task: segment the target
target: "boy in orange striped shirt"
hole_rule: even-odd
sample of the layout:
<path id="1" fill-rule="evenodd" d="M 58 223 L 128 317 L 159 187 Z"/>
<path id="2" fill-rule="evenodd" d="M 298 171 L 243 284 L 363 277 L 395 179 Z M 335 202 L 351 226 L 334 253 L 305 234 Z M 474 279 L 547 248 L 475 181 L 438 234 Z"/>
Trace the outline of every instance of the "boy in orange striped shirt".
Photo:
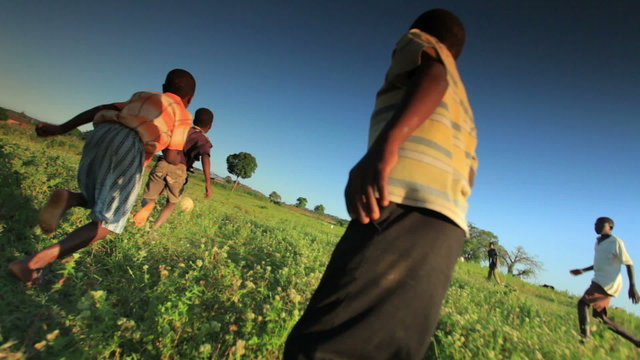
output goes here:
<path id="1" fill-rule="evenodd" d="M 39 224 L 43 232 L 51 234 L 55 231 L 61 218 L 68 209 L 79 206 L 91 209 L 91 222 L 75 230 L 57 243 L 33 255 L 11 263 L 8 268 L 18 279 L 29 285 L 38 278 L 41 269 L 49 263 L 69 255 L 104 238 L 111 232 L 120 233 L 123 229 L 140 187 L 144 164 L 149 162 L 154 153 L 165 149 L 165 156 L 168 162 L 177 163 L 193 118 L 186 109 L 195 93 L 195 80 L 189 72 L 181 69 L 175 69 L 169 72 L 163 85 L 163 93 L 153 92 L 137 92 L 127 102 L 102 105 L 83 112 L 62 125 L 40 124 L 36 127 L 37 136 L 48 137 L 66 133 L 82 125 L 93 122 L 94 130 L 86 140 L 78 170 L 78 181 L 81 192 L 77 193 L 64 189 L 56 190 L 40 213 Z"/>

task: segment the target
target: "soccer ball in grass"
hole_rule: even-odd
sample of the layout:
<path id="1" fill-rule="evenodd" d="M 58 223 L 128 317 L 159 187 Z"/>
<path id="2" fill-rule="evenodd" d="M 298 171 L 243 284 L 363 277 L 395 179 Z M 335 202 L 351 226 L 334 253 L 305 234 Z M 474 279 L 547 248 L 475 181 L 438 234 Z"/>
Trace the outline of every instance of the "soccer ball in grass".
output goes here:
<path id="1" fill-rule="evenodd" d="M 189 212 L 193 209 L 194 205 L 194 204 L 193 200 L 189 197 L 185 197 L 187 196 L 181 198 L 179 203 L 180 209 L 184 212 Z"/>

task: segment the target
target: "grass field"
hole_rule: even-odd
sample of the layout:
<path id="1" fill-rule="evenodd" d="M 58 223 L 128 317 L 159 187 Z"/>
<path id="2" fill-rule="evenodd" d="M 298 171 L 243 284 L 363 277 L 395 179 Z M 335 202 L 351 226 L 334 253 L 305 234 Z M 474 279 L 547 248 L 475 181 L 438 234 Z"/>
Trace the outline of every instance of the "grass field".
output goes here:
<path id="1" fill-rule="evenodd" d="M 226 184 L 214 184 L 214 198 L 204 201 L 202 180 L 193 176 L 186 192 L 197 204 L 191 213 L 177 211 L 161 230 L 129 226 L 121 236 L 113 236 L 49 267 L 46 273 L 47 286 L 27 288 L 4 271 L 0 272 L 0 359 L 278 359 L 288 331 L 297 319 L 319 279 L 332 250 L 344 229 L 330 220 L 271 203 L 263 195 L 243 190 L 232 192 Z M 441 321 L 426 359 L 638 359 L 637 350 L 598 323 L 592 322 L 594 338 L 581 345 L 577 334 L 576 297 L 508 278 L 504 287 L 484 280 L 486 269 L 476 264 L 459 263 L 443 308 Z M 51 237 L 42 234 L 35 224 L 37 212 L 53 189 L 64 187 L 76 189 L 75 172 L 82 146 L 82 141 L 71 137 L 37 139 L 29 129 L 16 128 L 0 122 L 0 263 L 4 266 L 14 260 L 51 244 L 79 225 L 86 223 L 86 210 L 74 209 L 66 216 L 57 232 Z M 617 308 L 609 314 L 633 333 L 640 335 L 640 320 Z"/>

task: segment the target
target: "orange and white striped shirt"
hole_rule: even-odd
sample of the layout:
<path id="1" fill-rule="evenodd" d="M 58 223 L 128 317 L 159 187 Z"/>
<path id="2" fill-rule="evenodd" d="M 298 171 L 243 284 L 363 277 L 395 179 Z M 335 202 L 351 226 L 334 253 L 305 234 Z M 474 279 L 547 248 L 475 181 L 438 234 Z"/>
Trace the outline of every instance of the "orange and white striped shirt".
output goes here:
<path id="1" fill-rule="evenodd" d="M 149 162 L 154 154 L 165 149 L 183 150 L 187 135 L 192 123 L 192 115 L 185 107 L 180 97 L 172 93 L 146 92 L 146 91 L 136 93 L 126 102 L 114 104 L 122 109 L 120 111 L 104 110 L 97 113 L 92 123 L 96 125 L 106 122 L 116 122 L 135 130 L 143 143 L 145 154 L 145 165 Z"/>

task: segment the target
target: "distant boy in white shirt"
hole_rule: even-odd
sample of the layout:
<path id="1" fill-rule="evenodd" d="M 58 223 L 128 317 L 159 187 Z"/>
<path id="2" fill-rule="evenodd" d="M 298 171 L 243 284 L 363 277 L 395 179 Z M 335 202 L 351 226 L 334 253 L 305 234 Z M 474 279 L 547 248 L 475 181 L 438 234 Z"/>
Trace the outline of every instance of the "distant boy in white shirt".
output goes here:
<path id="1" fill-rule="evenodd" d="M 597 239 L 593 265 L 582 269 L 569 270 L 572 275 L 579 275 L 587 271 L 594 270 L 594 275 L 591 284 L 577 304 L 581 335 L 585 338 L 589 336 L 588 316 L 587 310 L 590 305 L 593 309 L 593 316 L 600 319 L 610 326 L 611 330 L 640 347 L 640 341 L 631 335 L 617 324 L 607 317 L 607 310 L 611 297 L 617 296 L 622 289 L 623 283 L 620 268 L 622 264 L 626 265 L 630 285 L 628 295 L 634 305 L 640 301 L 640 296 L 636 290 L 633 263 L 625 248 L 623 241 L 612 234 L 614 221 L 607 217 L 601 217 L 596 220 L 595 227 L 596 233 L 600 235 Z"/>

